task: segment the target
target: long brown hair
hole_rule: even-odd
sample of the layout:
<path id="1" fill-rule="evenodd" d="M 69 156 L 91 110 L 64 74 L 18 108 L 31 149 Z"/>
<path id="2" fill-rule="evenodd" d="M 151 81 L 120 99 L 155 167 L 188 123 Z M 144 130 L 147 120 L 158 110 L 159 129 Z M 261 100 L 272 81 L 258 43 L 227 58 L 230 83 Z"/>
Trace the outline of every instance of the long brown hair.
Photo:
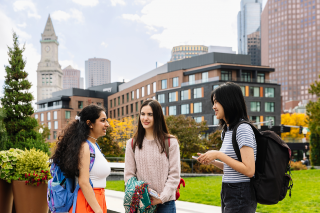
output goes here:
<path id="1" fill-rule="evenodd" d="M 174 137 L 170 135 L 169 134 L 169 133 L 165 120 L 162 109 L 160 103 L 156 100 L 147 100 L 141 105 L 140 110 L 140 114 L 143 107 L 148 106 L 150 106 L 153 112 L 153 117 L 154 121 L 153 128 L 153 135 L 156 142 L 160 145 L 161 149 L 161 153 L 166 151 L 165 150 L 165 138 L 168 137 Z M 134 137 L 134 144 L 133 148 L 134 150 L 137 145 L 142 150 L 143 140 L 145 136 L 145 130 L 142 125 L 141 122 L 140 116 L 139 115 L 138 126 L 137 130 L 135 133 L 133 139 Z"/>

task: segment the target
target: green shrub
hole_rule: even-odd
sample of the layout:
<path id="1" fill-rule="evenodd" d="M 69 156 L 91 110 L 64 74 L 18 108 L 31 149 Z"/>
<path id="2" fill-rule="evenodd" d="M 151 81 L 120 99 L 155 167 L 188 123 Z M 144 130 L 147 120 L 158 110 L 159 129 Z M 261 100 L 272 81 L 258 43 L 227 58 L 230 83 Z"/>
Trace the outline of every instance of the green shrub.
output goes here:
<path id="1" fill-rule="evenodd" d="M 2 151 L 0 151 L 0 179 L 2 179 L 8 182 L 9 183 L 11 183 L 12 180 L 14 180 L 18 179 L 18 177 L 16 173 L 16 164 L 18 160 L 18 158 L 23 152 L 23 151 L 19 149 L 15 149 L 11 148 L 10 150 Z"/>
<path id="2" fill-rule="evenodd" d="M 223 171 L 217 167 L 211 164 L 212 165 L 205 165 L 198 163 L 197 162 L 194 166 L 194 171 L 197 173 L 212 173 L 219 174 L 223 173 Z"/>
<path id="3" fill-rule="evenodd" d="M 191 173 L 191 168 L 187 162 L 181 161 L 181 173 Z"/>
<path id="4" fill-rule="evenodd" d="M 49 156 L 45 153 L 42 151 L 34 149 L 29 149 L 31 150 L 25 150 L 18 158 L 17 164 L 16 165 L 16 169 L 19 176 L 19 180 L 26 181 L 26 184 L 34 185 L 38 185 L 41 183 L 47 183 L 48 179 L 52 178 L 51 177 L 49 170 L 50 170 L 49 165 Z"/>

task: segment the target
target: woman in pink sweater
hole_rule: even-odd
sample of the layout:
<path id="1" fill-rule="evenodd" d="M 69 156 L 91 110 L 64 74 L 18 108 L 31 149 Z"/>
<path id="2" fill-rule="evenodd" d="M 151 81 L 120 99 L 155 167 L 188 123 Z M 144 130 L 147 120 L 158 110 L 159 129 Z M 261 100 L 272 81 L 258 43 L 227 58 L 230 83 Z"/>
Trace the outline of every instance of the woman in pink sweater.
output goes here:
<path id="1" fill-rule="evenodd" d="M 132 143 L 132 139 L 128 139 L 126 147 L 125 162 L 124 179 L 126 184 L 131 177 L 136 176 L 138 180 L 141 180 L 149 184 L 149 187 L 154 190 L 159 194 L 160 199 L 152 197 L 151 198 L 152 205 L 158 205 L 157 212 L 160 213 L 176 213 L 175 200 L 176 190 L 180 180 L 180 151 L 178 141 L 175 137 L 169 134 L 162 110 L 161 106 L 157 100 L 146 100 L 141 107 L 137 130 L 133 138 L 133 146 Z M 169 155 L 169 159 L 167 158 L 165 148 L 165 138 L 167 138 L 170 137 Z"/>

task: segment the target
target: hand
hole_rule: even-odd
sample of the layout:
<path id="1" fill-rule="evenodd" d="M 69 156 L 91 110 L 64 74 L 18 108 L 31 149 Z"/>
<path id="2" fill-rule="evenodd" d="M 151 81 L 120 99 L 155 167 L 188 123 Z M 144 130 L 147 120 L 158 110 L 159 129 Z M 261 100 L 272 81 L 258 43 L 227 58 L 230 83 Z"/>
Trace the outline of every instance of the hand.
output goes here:
<path id="1" fill-rule="evenodd" d="M 218 158 L 218 156 L 220 153 L 220 151 L 212 150 L 208 151 L 205 154 L 197 153 L 199 157 L 199 158 L 196 160 L 202 164 L 206 164 L 208 165 L 212 163 L 212 161 L 213 161 Z"/>
<path id="2" fill-rule="evenodd" d="M 150 196 L 151 204 L 152 205 L 162 204 L 162 203 L 161 199 L 158 199 L 154 197 Z M 160 195 L 159 196 L 160 198 Z"/>

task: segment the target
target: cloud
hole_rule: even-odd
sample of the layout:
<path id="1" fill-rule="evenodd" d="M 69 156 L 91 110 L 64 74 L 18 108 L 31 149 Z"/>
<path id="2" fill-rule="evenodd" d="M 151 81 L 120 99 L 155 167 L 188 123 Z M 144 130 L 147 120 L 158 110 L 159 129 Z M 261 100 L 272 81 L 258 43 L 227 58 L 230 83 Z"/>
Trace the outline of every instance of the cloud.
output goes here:
<path id="1" fill-rule="evenodd" d="M 51 14 L 51 16 L 53 20 L 62 21 L 66 21 L 70 19 L 74 19 L 78 21 L 78 22 L 82 22 L 84 21 L 84 17 L 81 11 L 80 11 L 76 9 L 70 9 L 70 12 L 66 12 L 61 10 L 55 11 Z"/>
<path id="2" fill-rule="evenodd" d="M 27 24 L 25 22 L 21 24 L 17 24 L 18 27 L 22 28 L 26 28 Z"/>
<path id="3" fill-rule="evenodd" d="M 144 5 L 153 0 L 136 0 L 133 2 L 137 5 Z"/>
<path id="4" fill-rule="evenodd" d="M 13 47 L 12 34 L 12 29 L 16 32 L 19 37 L 20 47 L 22 47 L 25 43 L 25 51 L 23 54 L 23 58 L 27 61 L 26 65 L 25 70 L 29 75 L 27 78 L 33 85 L 29 91 L 33 94 L 35 100 L 37 96 L 37 88 L 36 90 L 37 82 L 37 74 L 36 72 L 38 63 L 40 60 L 40 55 L 39 53 L 32 44 L 27 41 L 31 39 L 31 37 L 29 34 L 17 28 L 17 24 L 7 16 L 4 12 L 0 10 L 0 50 L 0 73 L 5 73 L 5 69 L 3 65 L 9 65 L 7 52 L 8 50 L 7 46 Z M 0 75 L 0 85 L 1 87 L 0 92 L 0 96 L 2 96 L 3 92 L 1 84 L 5 83 L 4 82 L 4 75 Z M 36 108 L 35 101 L 33 101 L 33 107 Z"/>
<path id="5" fill-rule="evenodd" d="M 102 42 L 101 45 L 105 47 L 108 47 L 108 44 L 104 42 Z"/>
<path id="6" fill-rule="evenodd" d="M 126 3 L 124 0 L 109 0 L 111 1 L 111 5 L 114 6 L 116 6 L 118 4 L 123 6 L 127 4 Z"/>
<path id="7" fill-rule="evenodd" d="M 93 7 L 97 5 L 98 3 L 99 5 L 99 0 L 72 0 L 73 2 L 79 4 L 83 6 L 88 6 Z"/>
<path id="8" fill-rule="evenodd" d="M 198 44 L 209 45 L 230 46 L 237 50 L 237 28 L 233 26 L 237 26 L 237 14 L 239 10 L 239 4 L 233 0 L 187 0 L 153 0 L 145 5 L 139 14 L 123 14 L 121 18 L 141 24 L 146 27 L 146 33 L 149 34 L 151 39 L 155 40 L 159 43 L 159 47 L 170 49 L 174 46 L 185 44 Z"/>
<path id="9" fill-rule="evenodd" d="M 27 11 L 28 17 L 33 17 L 39 19 L 42 17 L 37 13 L 37 10 L 35 5 L 32 1 L 28 0 L 25 1 L 15 1 L 13 4 L 13 8 L 15 12 L 22 11 Z"/>

